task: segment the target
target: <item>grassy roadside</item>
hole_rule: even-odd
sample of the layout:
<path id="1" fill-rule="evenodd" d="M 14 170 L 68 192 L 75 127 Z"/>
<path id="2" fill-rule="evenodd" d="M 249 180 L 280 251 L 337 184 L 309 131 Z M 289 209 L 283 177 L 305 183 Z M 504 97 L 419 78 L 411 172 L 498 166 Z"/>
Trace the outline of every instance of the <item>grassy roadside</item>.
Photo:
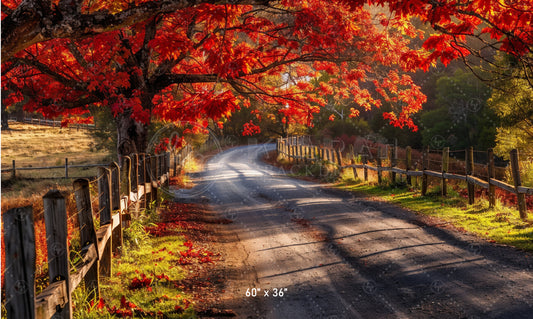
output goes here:
<path id="1" fill-rule="evenodd" d="M 216 309 L 208 309 L 220 289 L 213 272 L 219 257 L 206 237 L 206 224 L 201 218 L 204 210 L 196 205 L 175 203 L 168 197 L 162 208 L 139 213 L 124 231 L 124 242 L 120 253 L 112 259 L 112 278 L 100 277 L 100 300 L 91 300 L 82 283 L 73 293 L 73 317 L 85 319 L 100 318 L 195 318 L 204 314 L 217 313 Z M 110 153 L 99 146 L 99 141 L 87 132 L 14 123 L 10 132 L 2 132 L 2 166 L 10 167 L 12 158 L 16 160 L 17 167 L 63 165 L 65 156 L 69 158 L 69 164 L 100 163 L 110 162 Z M 2 213 L 13 207 L 34 204 L 34 211 L 42 212 L 42 197 L 49 189 L 72 190 L 72 179 L 50 178 L 63 176 L 65 170 L 53 171 L 31 171 L 17 172 L 17 178 L 11 179 L 9 174 L 2 174 Z M 37 259 L 37 267 L 43 275 L 36 284 L 38 294 L 48 283 L 46 267 L 46 251 L 39 250 L 44 245 L 38 245 L 37 255 L 45 258 Z M 44 222 L 41 214 L 35 219 L 36 237 L 40 241 L 44 240 Z M 173 187 L 180 183 L 191 188 L 191 182 L 185 173 L 172 179 Z M 95 175 L 89 170 L 73 170 L 68 174 L 75 177 Z M 200 169 L 195 161 L 190 160 L 183 169 L 189 173 Z M 50 141 L 63 141 L 50 147 Z M 73 233 L 71 244 L 79 237 Z M 2 303 L 2 318 L 6 312 Z M 75 220 L 76 216 L 72 215 L 69 221 Z M 79 250 L 71 247 L 71 253 Z M 75 212 L 75 208 L 67 211 Z"/>
<path id="2" fill-rule="evenodd" d="M 457 183 L 454 188 L 450 182 L 447 197 L 440 197 L 440 186 L 436 185 L 431 186 L 426 196 L 421 196 L 419 189 L 402 185 L 380 185 L 370 182 L 364 182 L 354 177 L 350 169 L 339 173 L 332 167 L 314 164 L 297 167 L 285 161 L 273 160 L 275 152 L 270 154 L 270 159 L 264 158 L 265 162 L 282 168 L 291 175 L 298 178 L 311 179 L 316 182 L 328 183 L 336 188 L 361 194 L 373 200 L 389 202 L 419 214 L 438 220 L 437 224 L 451 226 L 459 231 L 471 233 L 490 242 L 512 246 L 526 251 L 533 252 L 533 223 L 532 219 L 525 221 L 520 219 L 517 209 L 503 204 L 498 199 L 495 208 L 489 208 L 488 200 L 477 197 L 474 205 L 469 205 L 467 200 L 456 190 L 467 187 Z"/>
<path id="3" fill-rule="evenodd" d="M 100 290 L 101 296 L 99 300 L 90 300 L 87 292 L 78 288 L 74 294 L 75 311 L 73 319 L 118 318 L 158 318 L 167 319 L 178 318 L 182 319 L 206 316 L 229 315 L 233 312 L 215 308 L 223 287 L 223 280 L 217 273 L 218 264 L 222 258 L 211 239 L 212 224 L 221 223 L 226 221 L 209 220 L 203 207 L 198 204 L 175 203 L 169 194 L 162 193 L 161 206 L 156 209 L 146 210 L 133 220 L 123 233 L 124 241 L 121 253 L 113 259 L 112 270 L 113 275 L 108 278 L 101 278 Z M 201 164 L 192 156 L 185 164 L 180 175 L 171 179 L 171 187 L 188 187 L 192 186 L 186 174 L 195 172 L 201 169 Z"/>
<path id="4" fill-rule="evenodd" d="M 389 202 L 423 215 L 438 219 L 440 224 L 450 224 L 458 230 L 470 233 L 494 243 L 509 245 L 527 251 L 533 252 L 533 221 L 522 221 L 517 210 L 511 207 L 505 206 L 498 200 L 494 208 L 489 208 L 488 200 L 480 198 L 473 205 L 469 205 L 467 199 L 462 197 L 458 192 L 450 189 L 448 197 L 440 197 L 440 186 L 435 186 L 431 188 L 426 196 L 421 196 L 420 191 L 406 186 L 378 185 L 351 179 L 344 179 L 334 185 L 338 188 L 354 192 L 362 193 L 374 200 Z"/>
<path id="5" fill-rule="evenodd" d="M 115 318 L 196 318 L 203 313 L 213 313 L 211 306 L 213 301 L 220 292 L 220 282 L 213 274 L 221 255 L 212 251 L 211 243 L 205 236 L 209 231 L 201 217 L 203 209 L 194 204 L 182 204 L 166 200 L 161 208 L 145 213 L 124 230 L 124 243 L 121 254 L 113 259 L 112 270 L 113 275 L 109 278 L 101 278 L 100 291 L 100 300 L 90 300 L 87 292 L 79 288 L 74 293 L 74 319 Z"/>
<path id="6" fill-rule="evenodd" d="M 189 296 L 176 289 L 175 284 L 187 276 L 184 270 L 178 266 L 178 260 L 179 252 L 187 250 L 185 238 L 176 231 L 162 237 L 157 237 L 149 232 L 149 225 L 158 225 L 153 223 L 155 214 L 148 218 L 134 221 L 124 232 L 124 244 L 122 248 L 122 254 L 113 259 L 113 276 L 108 278 L 101 278 L 99 300 L 90 300 L 88 294 L 80 287 L 73 292 L 74 302 L 74 311 L 73 318 L 83 319 L 131 317 L 136 316 L 158 318 L 194 318 L 194 310 L 190 306 Z"/>

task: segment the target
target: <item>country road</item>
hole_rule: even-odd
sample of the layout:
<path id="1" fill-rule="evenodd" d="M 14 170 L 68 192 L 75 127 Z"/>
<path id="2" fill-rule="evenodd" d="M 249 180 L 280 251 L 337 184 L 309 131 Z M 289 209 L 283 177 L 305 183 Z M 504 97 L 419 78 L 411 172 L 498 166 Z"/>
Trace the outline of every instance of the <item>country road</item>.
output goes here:
<path id="1" fill-rule="evenodd" d="M 508 247 L 498 246 L 446 228 L 433 226 L 415 214 L 385 203 L 372 201 L 362 196 L 326 188 L 318 184 L 288 177 L 280 170 L 260 161 L 260 154 L 273 149 L 274 145 L 250 145 L 231 149 L 214 156 L 208 163 L 195 188 L 177 193 L 177 198 L 191 196 L 205 198 L 212 210 L 234 222 L 223 226 L 234 235 L 227 244 L 227 266 L 234 274 L 228 282 L 223 298 L 232 307 L 239 318 L 528 318 L 533 318 L 533 256 Z"/>

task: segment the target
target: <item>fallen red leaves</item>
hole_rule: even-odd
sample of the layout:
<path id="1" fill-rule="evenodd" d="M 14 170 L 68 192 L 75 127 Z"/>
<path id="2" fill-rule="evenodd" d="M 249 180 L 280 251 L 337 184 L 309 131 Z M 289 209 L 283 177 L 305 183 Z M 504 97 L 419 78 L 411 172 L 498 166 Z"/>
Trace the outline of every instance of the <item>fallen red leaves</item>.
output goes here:
<path id="1" fill-rule="evenodd" d="M 211 224 L 223 224 L 228 223 L 223 220 L 206 218 L 205 213 L 201 208 L 194 204 L 174 203 L 167 203 L 167 206 L 160 211 L 160 222 L 152 227 L 147 227 L 147 231 L 151 234 L 158 237 L 179 234 L 187 238 L 183 245 L 186 249 L 181 251 L 168 251 L 167 253 L 171 255 L 178 255 L 179 259 L 177 263 L 181 266 L 186 268 L 191 275 L 187 278 L 174 283 L 175 287 L 193 295 L 197 311 L 203 311 L 211 304 L 218 294 L 216 287 L 224 281 L 217 275 L 216 262 L 221 259 L 220 253 L 212 251 Z M 188 304 L 180 306 L 178 310 L 187 309 Z M 156 276 L 158 280 L 166 279 L 162 273 L 160 277 Z"/>
<path id="2" fill-rule="evenodd" d="M 129 286 L 127 287 L 131 290 L 143 288 L 148 287 L 150 287 L 151 283 L 152 283 L 153 279 L 148 277 L 143 273 L 141 275 L 140 273 L 140 278 L 134 277 L 136 278 L 133 278 Z"/>

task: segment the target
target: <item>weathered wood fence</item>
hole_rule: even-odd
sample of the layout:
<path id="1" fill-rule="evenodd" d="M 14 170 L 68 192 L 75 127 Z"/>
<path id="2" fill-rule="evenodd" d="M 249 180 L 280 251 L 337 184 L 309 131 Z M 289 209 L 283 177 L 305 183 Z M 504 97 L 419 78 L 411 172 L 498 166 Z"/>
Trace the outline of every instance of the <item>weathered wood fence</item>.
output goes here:
<path id="1" fill-rule="evenodd" d="M 12 164 L 10 168 L 2 168 L 1 173 L 11 173 L 10 176 L 12 178 L 17 178 L 17 171 L 43 170 L 60 169 L 64 169 L 64 175 L 57 178 L 70 178 L 69 173 L 69 169 L 78 168 L 87 168 L 103 166 L 105 164 L 86 164 L 74 165 L 69 163 L 69 159 L 65 157 L 64 165 L 49 166 L 43 167 L 16 167 L 16 160 L 12 160 Z"/>
<path id="2" fill-rule="evenodd" d="M 21 119 L 22 123 L 24 123 L 36 125 L 40 125 L 54 127 L 61 127 L 61 121 L 41 118 L 25 117 Z M 75 123 L 77 124 L 69 124 L 68 127 L 71 128 L 76 128 L 77 130 L 81 129 L 88 130 L 96 130 L 96 128 L 95 124 Z M 17 122 L 17 118 L 12 117 L 8 120 L 12 121 Z"/>
<path id="3" fill-rule="evenodd" d="M 122 242 L 122 229 L 129 224 L 133 212 L 141 210 L 151 205 L 158 205 L 158 191 L 160 187 L 168 186 L 171 166 L 170 153 L 164 153 L 159 155 L 134 154 L 123 158 L 121 167 L 115 162 L 108 165 L 98 167 L 98 175 L 96 181 L 91 182 L 87 179 L 78 179 L 73 182 L 73 190 L 76 203 L 81 245 L 81 259 L 74 267 L 70 266 L 67 236 L 67 221 L 66 200 L 62 193 L 56 190 L 50 190 L 43 198 L 44 214 L 48 252 L 49 286 L 35 297 L 35 269 L 36 247 L 33 220 L 32 206 L 12 209 L 3 214 L 5 249 L 5 279 L 7 316 L 11 319 L 28 318 L 72 318 L 71 292 L 83 281 L 87 290 L 92 297 L 99 298 L 99 276 L 112 276 L 111 262 L 113 254 L 119 253 Z M 98 210 L 100 213 L 99 228 L 95 230 L 90 184 L 94 182 L 97 187 Z M 175 156 L 173 167 L 175 172 L 178 164 Z"/>
<path id="4" fill-rule="evenodd" d="M 2 168 L 1 171 L 3 173 L 10 173 L 10 178 L 17 178 L 17 171 L 21 172 L 22 171 L 43 170 L 64 169 L 64 174 L 60 176 L 52 177 L 53 178 L 73 178 L 69 172 L 70 169 L 79 168 L 92 168 L 96 167 L 105 166 L 105 164 L 74 164 L 66 157 L 63 165 L 36 167 L 23 166 L 21 167 L 16 167 L 16 160 L 12 160 L 12 165 L 8 168 Z M 188 144 L 186 146 L 179 150 L 180 151 L 170 153 L 173 158 L 172 164 L 173 163 L 172 170 L 175 177 L 184 162 L 187 158 L 192 153 L 192 149 Z"/>
<path id="5" fill-rule="evenodd" d="M 441 179 L 441 196 L 447 196 L 447 180 L 453 179 L 467 181 L 469 204 L 473 204 L 475 196 L 474 189 L 475 185 L 488 189 L 490 207 L 494 206 L 496 201 L 495 188 L 499 188 L 517 195 L 517 207 L 522 219 L 527 219 L 526 195 L 533 195 L 533 188 L 522 186 L 519 164 L 519 155 L 517 150 L 511 150 L 510 155 L 510 162 L 514 185 L 495 179 L 494 155 L 492 149 L 487 150 L 487 176 L 485 180 L 474 175 L 474 151 L 472 147 L 465 151 L 465 174 L 450 173 L 448 170 L 450 161 L 450 151 L 448 147 L 442 148 L 442 159 L 439 171 L 429 169 L 430 165 L 429 148 L 424 149 L 422 155 L 422 170 L 417 170 L 413 165 L 411 148 L 407 147 L 405 151 L 405 168 L 398 168 L 397 147 L 390 147 L 385 158 L 380 155 L 385 152 L 378 146 L 377 156 L 372 156 L 369 150 L 360 155 L 360 163 L 356 163 L 354 157 L 346 164 L 339 149 L 327 148 L 314 145 L 309 145 L 307 137 L 290 137 L 277 139 L 277 152 L 283 157 L 298 164 L 304 164 L 321 161 L 334 165 L 339 169 L 353 168 L 354 177 L 358 177 L 357 169 L 362 169 L 364 181 L 368 181 L 368 170 L 375 171 L 377 175 L 378 183 L 383 183 L 383 172 L 388 172 L 390 181 L 396 184 L 398 176 L 404 175 L 407 184 L 412 185 L 412 177 L 418 177 L 422 178 L 421 189 L 422 195 L 426 195 L 428 187 L 428 176 Z M 369 164 L 371 158 L 375 159 L 375 166 Z M 383 158 L 389 165 L 383 165 Z"/>

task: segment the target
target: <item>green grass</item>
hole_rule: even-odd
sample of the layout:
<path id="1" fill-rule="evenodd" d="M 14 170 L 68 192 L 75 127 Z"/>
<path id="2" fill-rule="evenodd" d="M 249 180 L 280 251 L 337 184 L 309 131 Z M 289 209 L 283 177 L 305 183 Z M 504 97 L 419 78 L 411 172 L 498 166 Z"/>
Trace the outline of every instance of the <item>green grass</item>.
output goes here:
<path id="1" fill-rule="evenodd" d="M 497 243 L 508 245 L 527 251 L 533 252 L 533 228 L 530 222 L 520 220 L 518 210 L 498 204 L 491 209 L 487 200 L 479 199 L 472 205 L 468 205 L 467 200 L 461 197 L 455 192 L 449 189 L 449 196 L 444 198 L 440 196 L 440 186 L 432 187 L 426 196 L 421 196 L 420 191 L 415 189 L 410 189 L 406 187 L 382 186 L 362 182 L 352 179 L 338 183 L 337 187 L 351 191 L 361 192 L 371 197 L 389 202 L 419 213 L 425 215 L 438 218 L 445 222 L 449 222 L 457 228 L 474 234 L 478 236 Z"/>
<path id="2" fill-rule="evenodd" d="M 112 268 L 113 276 L 108 278 L 100 277 L 100 289 L 103 307 L 98 307 L 99 300 L 90 301 L 82 286 L 73 293 L 75 309 L 73 317 L 77 319 L 120 318 L 120 311 L 132 310 L 137 316 L 155 318 L 196 318 L 193 307 L 188 307 L 190 296 L 182 292 L 176 287 L 176 283 L 186 278 L 189 274 L 183 267 L 179 265 L 180 252 L 188 249 L 184 246 L 185 238 L 180 235 L 171 235 L 160 237 L 152 236 L 145 231 L 144 226 L 153 224 L 155 213 L 148 212 L 144 219 L 133 221 L 131 225 L 124 230 L 124 242 L 121 256 L 113 259 Z M 135 280 L 142 280 L 147 278 L 147 283 L 135 286 Z M 108 309 L 117 309 L 119 313 L 114 313 Z M 127 306 L 123 307 L 126 301 Z"/>

